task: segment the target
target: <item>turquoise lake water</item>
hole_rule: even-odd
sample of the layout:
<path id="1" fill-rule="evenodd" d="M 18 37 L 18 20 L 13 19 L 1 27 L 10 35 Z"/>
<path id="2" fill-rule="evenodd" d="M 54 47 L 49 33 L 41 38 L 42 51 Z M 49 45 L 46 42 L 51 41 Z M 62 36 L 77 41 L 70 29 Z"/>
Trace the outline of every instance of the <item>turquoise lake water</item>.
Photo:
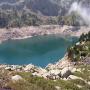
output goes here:
<path id="1" fill-rule="evenodd" d="M 52 63 L 56 62 L 63 57 L 66 52 L 68 46 L 72 45 L 77 39 L 73 37 L 74 38 L 68 37 L 70 38 L 65 37 L 65 38 L 60 37 L 60 35 L 49 35 L 47 36 L 38 36 L 22 40 L 12 40 L 6 41 L 1 44 L 0 45 L 0 63 L 3 64 L 18 64 L 22 65 L 23 64 L 27 64 L 31 63 L 35 65 L 43 67 L 47 65 L 48 63 Z"/>

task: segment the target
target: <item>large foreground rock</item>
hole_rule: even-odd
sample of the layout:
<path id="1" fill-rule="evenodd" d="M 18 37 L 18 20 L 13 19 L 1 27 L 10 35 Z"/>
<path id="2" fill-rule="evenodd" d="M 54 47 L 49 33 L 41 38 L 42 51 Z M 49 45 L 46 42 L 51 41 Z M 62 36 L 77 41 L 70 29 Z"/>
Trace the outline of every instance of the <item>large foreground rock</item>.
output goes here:
<path id="1" fill-rule="evenodd" d="M 56 75 L 60 74 L 61 70 L 55 69 L 57 70 L 52 70 L 48 72 L 51 74 Z"/>
<path id="2" fill-rule="evenodd" d="M 23 80 L 23 78 L 19 75 L 14 75 L 16 76 L 12 76 L 11 79 L 13 81 Z"/>
<path id="3" fill-rule="evenodd" d="M 74 76 L 75 75 L 70 75 L 68 78 L 68 80 L 72 80 L 79 79 L 84 80 L 80 77 Z"/>
<path id="4" fill-rule="evenodd" d="M 61 76 L 62 78 L 66 78 L 70 75 L 72 74 L 70 68 L 68 67 L 66 67 L 62 69 L 61 72 Z"/>
<path id="5" fill-rule="evenodd" d="M 34 65 L 30 64 L 28 65 L 24 68 L 24 71 L 31 71 L 29 72 L 34 71 L 32 70 L 36 67 Z"/>
<path id="6" fill-rule="evenodd" d="M 57 69 L 55 70 L 50 70 L 48 73 L 47 78 L 50 79 L 54 79 L 52 80 L 58 79 L 61 77 L 59 76 L 61 72 L 62 71 Z"/>

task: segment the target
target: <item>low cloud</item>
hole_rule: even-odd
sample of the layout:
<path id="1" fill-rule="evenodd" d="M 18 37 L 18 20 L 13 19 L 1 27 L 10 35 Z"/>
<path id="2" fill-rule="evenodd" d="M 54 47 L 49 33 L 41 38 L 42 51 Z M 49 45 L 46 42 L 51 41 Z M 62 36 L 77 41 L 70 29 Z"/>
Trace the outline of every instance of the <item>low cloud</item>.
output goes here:
<path id="1" fill-rule="evenodd" d="M 90 14 L 88 10 L 89 10 L 89 9 L 82 6 L 81 3 L 75 2 L 71 5 L 70 11 L 69 9 L 69 14 L 73 13 L 71 12 L 76 12 L 77 14 L 81 16 L 81 17 L 87 25 L 90 25 Z"/>

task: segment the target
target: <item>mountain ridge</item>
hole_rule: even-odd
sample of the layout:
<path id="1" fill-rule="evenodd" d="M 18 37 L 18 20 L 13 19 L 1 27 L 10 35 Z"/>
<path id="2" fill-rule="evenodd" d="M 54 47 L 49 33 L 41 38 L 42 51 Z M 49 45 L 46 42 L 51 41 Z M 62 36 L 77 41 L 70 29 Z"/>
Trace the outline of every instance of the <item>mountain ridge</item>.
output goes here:
<path id="1" fill-rule="evenodd" d="M 90 1 L 88 0 L 0 0 L 0 4 L 1 2 L 0 6 L 2 10 L 7 9 L 9 8 L 7 7 L 11 7 L 8 9 L 12 9 L 13 8 L 17 10 L 24 10 L 22 9 L 27 8 L 30 12 L 32 9 L 33 12 L 38 13 L 39 12 L 46 16 L 54 16 L 63 15 L 67 14 L 68 10 L 69 10 L 71 5 L 72 5 L 73 2 L 78 2 L 83 4 L 83 6 L 88 7 L 90 7 Z"/>

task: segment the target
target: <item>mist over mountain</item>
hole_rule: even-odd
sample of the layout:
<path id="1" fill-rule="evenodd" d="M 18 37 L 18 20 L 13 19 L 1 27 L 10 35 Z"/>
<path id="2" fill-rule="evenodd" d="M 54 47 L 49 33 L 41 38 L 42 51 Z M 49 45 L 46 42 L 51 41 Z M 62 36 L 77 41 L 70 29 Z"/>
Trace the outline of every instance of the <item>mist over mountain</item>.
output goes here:
<path id="1" fill-rule="evenodd" d="M 74 26 L 81 25 L 85 25 L 85 24 L 87 20 L 83 19 L 81 14 L 78 15 L 77 12 L 75 12 L 69 13 L 69 12 L 72 7 L 72 12 L 74 7 L 71 6 L 75 3 L 75 2 L 82 7 L 84 7 L 81 9 L 83 12 L 83 8 L 88 12 L 90 11 L 90 0 L 0 0 L 0 27 L 15 27 L 20 26 L 18 27 L 29 25 L 29 26 L 32 25 L 50 25 L 52 24 L 57 25 L 55 24 L 62 25 L 70 25 Z"/>
<path id="2" fill-rule="evenodd" d="M 41 14 L 47 16 L 52 16 L 63 15 L 67 14 L 67 13 L 71 6 L 73 2 L 78 2 L 83 4 L 83 6 L 88 7 L 90 7 L 90 0 L 0 0 L 0 8 L 4 10 L 6 10 L 10 9 L 8 10 L 12 9 L 21 10 L 25 9 L 29 11 L 33 11 L 33 12 Z"/>

